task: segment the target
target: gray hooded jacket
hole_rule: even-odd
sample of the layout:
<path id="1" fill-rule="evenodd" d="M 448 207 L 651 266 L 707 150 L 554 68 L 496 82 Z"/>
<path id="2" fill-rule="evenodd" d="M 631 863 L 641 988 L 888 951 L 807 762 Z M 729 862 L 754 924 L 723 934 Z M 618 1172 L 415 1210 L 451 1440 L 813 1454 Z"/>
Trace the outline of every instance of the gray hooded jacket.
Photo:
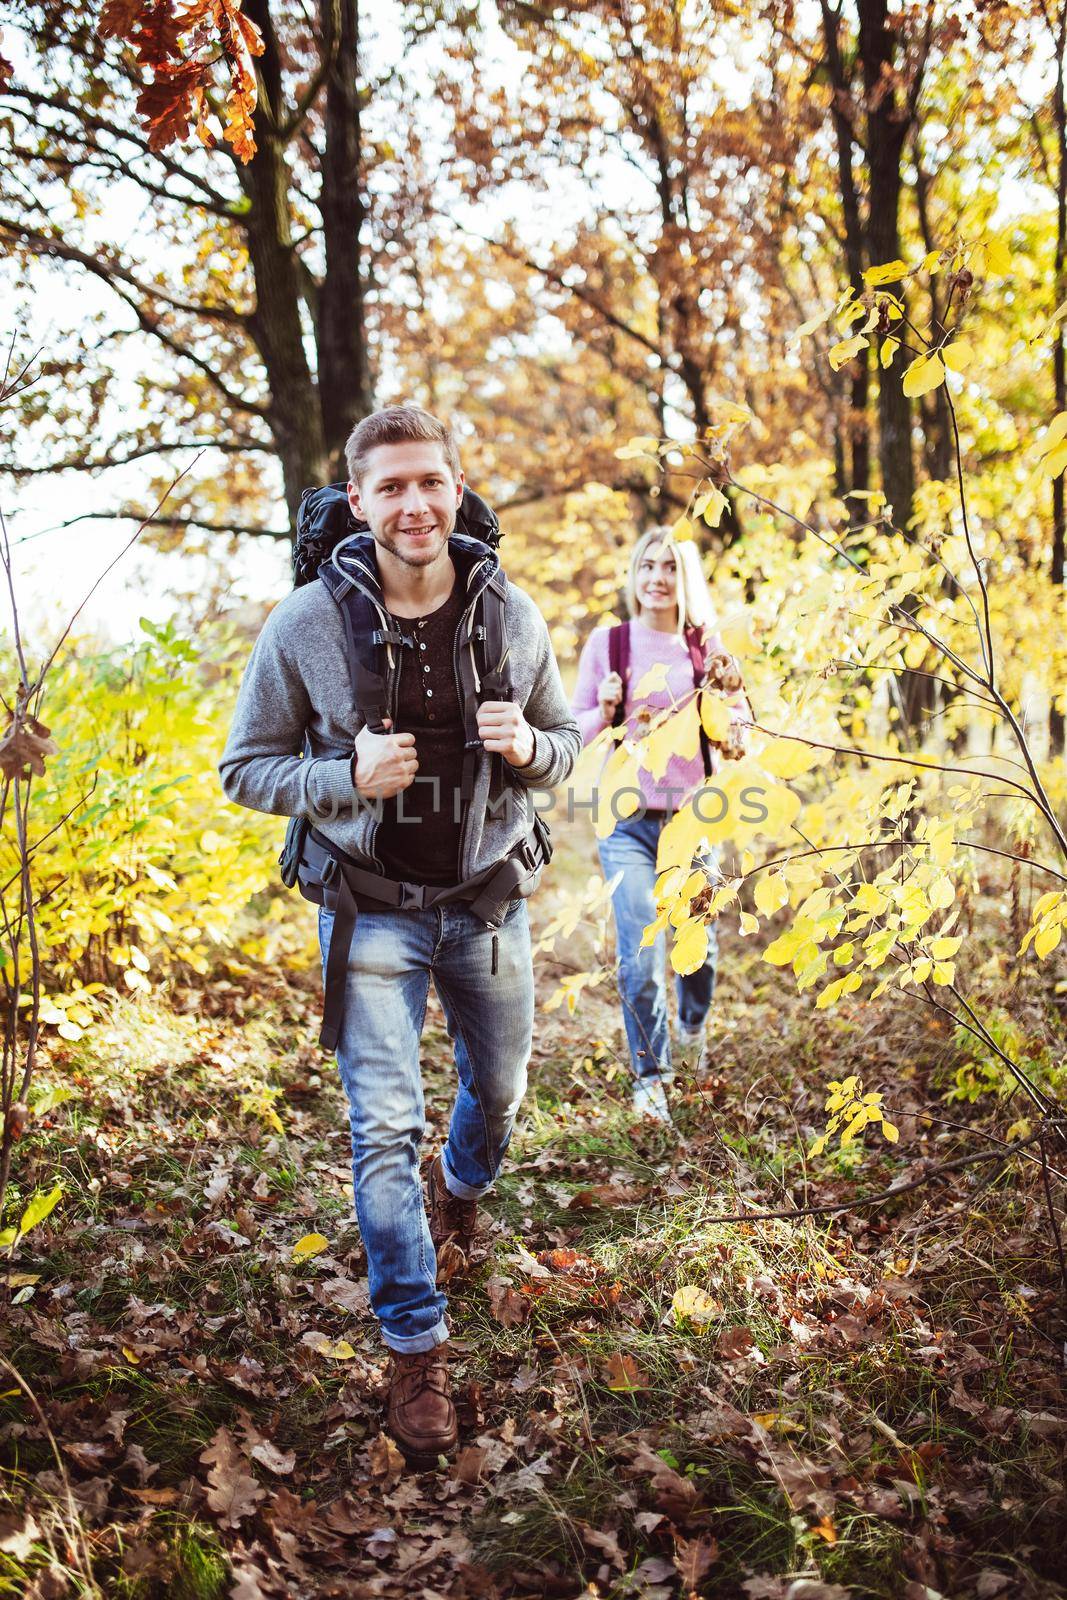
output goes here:
<path id="1" fill-rule="evenodd" d="M 248 661 L 219 770 L 224 791 L 232 802 L 275 815 L 308 817 L 320 833 L 368 870 L 382 871 L 373 849 L 378 820 L 374 804 L 358 794 L 352 782 L 351 757 L 362 720 L 352 702 L 344 625 L 340 610 L 322 582 L 314 581 L 290 593 L 271 612 Z M 550 790 L 569 777 L 581 748 L 581 734 L 566 699 L 545 621 L 530 596 L 508 582 L 504 616 L 510 647 L 508 660 L 515 699 L 534 732 L 534 755 L 528 767 L 508 769 L 509 784 L 491 789 L 494 764 L 489 753 L 479 751 L 470 806 L 463 826 L 458 882 L 507 856 L 531 831 L 535 790 Z M 448 550 L 468 599 L 455 643 L 473 652 L 474 601 L 500 567 L 494 551 L 471 537 L 453 535 Z M 386 627 L 387 619 L 371 537 L 348 539 L 335 555 L 335 564 L 373 603 Z M 386 683 L 389 704 L 395 707 L 399 668 L 396 652 L 387 646 Z M 516 893 L 529 894 L 539 880 L 529 878 Z M 306 735 L 310 755 L 300 756 Z"/>

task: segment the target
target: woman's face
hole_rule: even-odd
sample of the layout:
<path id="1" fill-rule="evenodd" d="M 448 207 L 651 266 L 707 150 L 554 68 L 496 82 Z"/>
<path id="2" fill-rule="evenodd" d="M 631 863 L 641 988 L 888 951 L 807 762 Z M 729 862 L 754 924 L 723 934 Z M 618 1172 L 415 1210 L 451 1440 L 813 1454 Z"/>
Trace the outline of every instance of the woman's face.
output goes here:
<path id="1" fill-rule="evenodd" d="M 673 552 L 660 543 L 652 542 L 644 551 L 638 563 L 635 578 L 635 595 L 641 610 L 663 611 L 675 606 L 677 595 L 676 564 Z"/>

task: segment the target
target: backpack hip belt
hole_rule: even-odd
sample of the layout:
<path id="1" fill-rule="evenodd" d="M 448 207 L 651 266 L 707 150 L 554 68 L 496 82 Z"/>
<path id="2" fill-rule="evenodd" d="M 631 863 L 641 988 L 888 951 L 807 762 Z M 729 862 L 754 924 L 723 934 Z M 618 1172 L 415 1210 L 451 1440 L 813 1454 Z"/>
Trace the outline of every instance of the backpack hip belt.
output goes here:
<path id="1" fill-rule="evenodd" d="M 319 1041 L 324 1049 L 336 1050 L 343 1015 L 348 961 L 359 909 L 421 910 L 456 901 L 469 902 L 472 913 L 496 931 L 518 886 L 549 862 L 552 850 L 547 829 L 539 816 L 535 816 L 532 832 L 507 856 L 457 885 L 433 886 L 386 878 L 353 863 L 312 826 L 305 832 L 295 878 L 303 897 L 333 913 L 334 917 L 324 977 L 324 1009 Z"/>

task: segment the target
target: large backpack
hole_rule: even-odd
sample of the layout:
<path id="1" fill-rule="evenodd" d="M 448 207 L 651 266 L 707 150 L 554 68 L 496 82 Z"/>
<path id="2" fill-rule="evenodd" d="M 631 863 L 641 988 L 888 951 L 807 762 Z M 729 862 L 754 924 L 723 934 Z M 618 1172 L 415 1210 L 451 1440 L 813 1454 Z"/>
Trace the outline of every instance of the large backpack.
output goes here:
<path id="1" fill-rule="evenodd" d="M 612 726 L 623 726 L 626 716 L 626 700 L 630 671 L 631 637 L 629 621 L 611 627 L 608 639 L 609 671 L 619 674 L 623 689 L 613 717 Z M 704 682 L 707 672 L 704 637 L 702 628 L 690 625 L 685 628 L 685 641 L 690 657 L 695 688 L 699 689 Z M 700 730 L 700 748 L 706 777 L 712 775 L 712 760 L 709 742 L 702 724 Z"/>

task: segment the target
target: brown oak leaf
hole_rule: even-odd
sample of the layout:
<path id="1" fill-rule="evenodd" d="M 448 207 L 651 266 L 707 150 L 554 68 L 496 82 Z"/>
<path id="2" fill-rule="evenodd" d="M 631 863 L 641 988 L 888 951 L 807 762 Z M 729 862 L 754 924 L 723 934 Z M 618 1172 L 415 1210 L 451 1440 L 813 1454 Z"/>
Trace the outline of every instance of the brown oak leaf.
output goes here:
<path id="1" fill-rule="evenodd" d="M 245 1463 L 229 1430 L 224 1425 L 219 1427 L 208 1446 L 200 1455 L 199 1460 L 209 1468 L 206 1496 L 209 1508 L 216 1514 L 224 1527 L 235 1528 L 246 1518 L 252 1515 L 265 1496 L 265 1490 L 245 1469 Z"/>

